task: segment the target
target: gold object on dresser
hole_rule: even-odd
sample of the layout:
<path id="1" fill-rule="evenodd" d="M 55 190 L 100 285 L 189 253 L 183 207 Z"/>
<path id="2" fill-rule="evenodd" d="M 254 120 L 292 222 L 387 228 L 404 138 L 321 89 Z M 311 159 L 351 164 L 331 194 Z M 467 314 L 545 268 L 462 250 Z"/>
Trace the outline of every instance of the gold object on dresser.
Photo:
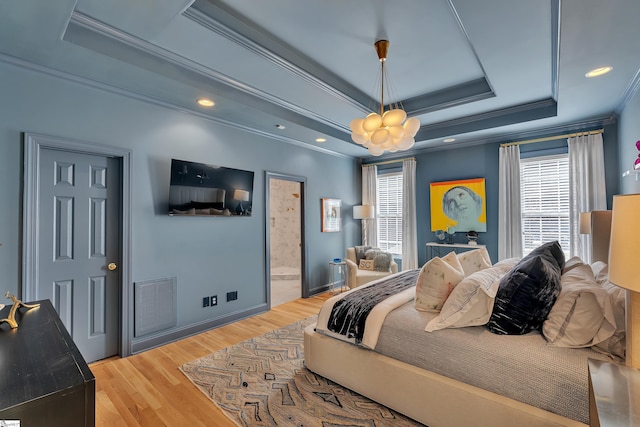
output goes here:
<path id="1" fill-rule="evenodd" d="M 13 300 L 13 304 L 10 310 L 8 317 L 0 320 L 0 324 L 4 322 L 8 323 L 12 329 L 15 329 L 19 326 L 15 318 L 15 314 L 18 309 L 22 307 L 29 309 L 35 308 L 39 306 L 39 304 L 26 304 L 16 298 L 15 295 L 10 295 L 9 290 L 5 294 L 5 298 Z"/>

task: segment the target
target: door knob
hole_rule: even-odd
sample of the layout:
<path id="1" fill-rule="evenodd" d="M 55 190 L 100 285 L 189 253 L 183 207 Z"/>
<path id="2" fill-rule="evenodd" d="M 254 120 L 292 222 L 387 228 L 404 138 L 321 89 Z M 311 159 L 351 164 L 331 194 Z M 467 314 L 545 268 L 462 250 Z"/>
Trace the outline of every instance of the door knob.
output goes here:
<path id="1" fill-rule="evenodd" d="M 117 267 L 116 263 L 112 263 L 114 262 L 110 263 L 109 263 L 107 267 L 109 269 L 107 270 L 113 271 L 117 269 Z"/>

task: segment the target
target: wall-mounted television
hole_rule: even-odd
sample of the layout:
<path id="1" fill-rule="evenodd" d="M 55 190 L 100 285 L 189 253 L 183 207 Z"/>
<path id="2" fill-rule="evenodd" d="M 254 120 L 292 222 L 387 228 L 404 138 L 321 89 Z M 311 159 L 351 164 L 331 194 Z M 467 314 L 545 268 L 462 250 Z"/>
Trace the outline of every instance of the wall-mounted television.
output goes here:
<path id="1" fill-rule="evenodd" d="M 216 216 L 251 216 L 252 207 L 254 172 L 176 159 L 172 159 L 169 198 L 169 215 Z"/>

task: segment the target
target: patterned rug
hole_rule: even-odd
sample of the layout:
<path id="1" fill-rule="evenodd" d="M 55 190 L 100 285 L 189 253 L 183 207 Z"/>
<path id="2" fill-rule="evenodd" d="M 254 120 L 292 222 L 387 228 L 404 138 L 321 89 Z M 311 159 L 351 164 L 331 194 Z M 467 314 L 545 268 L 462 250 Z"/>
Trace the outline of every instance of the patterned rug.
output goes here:
<path id="1" fill-rule="evenodd" d="M 362 427 L 414 427 L 423 425 L 311 372 L 304 367 L 303 348 L 303 328 L 317 320 L 314 316 L 219 351 L 181 366 L 181 371 L 231 419 L 241 426 L 261 426 L 334 427 L 343 426 Z"/>

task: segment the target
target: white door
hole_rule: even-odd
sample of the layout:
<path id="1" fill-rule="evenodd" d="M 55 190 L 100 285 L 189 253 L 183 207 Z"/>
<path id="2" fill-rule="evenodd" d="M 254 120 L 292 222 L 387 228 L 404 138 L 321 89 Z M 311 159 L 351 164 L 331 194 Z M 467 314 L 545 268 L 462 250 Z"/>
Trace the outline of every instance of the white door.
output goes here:
<path id="1" fill-rule="evenodd" d="M 87 363 L 118 354 L 119 330 L 119 290 L 121 285 L 120 262 L 121 210 L 121 169 L 120 160 L 112 157 L 44 148 L 40 152 L 40 158 L 37 183 L 37 243 L 39 249 L 37 271 L 36 300 L 50 299 Z"/>

